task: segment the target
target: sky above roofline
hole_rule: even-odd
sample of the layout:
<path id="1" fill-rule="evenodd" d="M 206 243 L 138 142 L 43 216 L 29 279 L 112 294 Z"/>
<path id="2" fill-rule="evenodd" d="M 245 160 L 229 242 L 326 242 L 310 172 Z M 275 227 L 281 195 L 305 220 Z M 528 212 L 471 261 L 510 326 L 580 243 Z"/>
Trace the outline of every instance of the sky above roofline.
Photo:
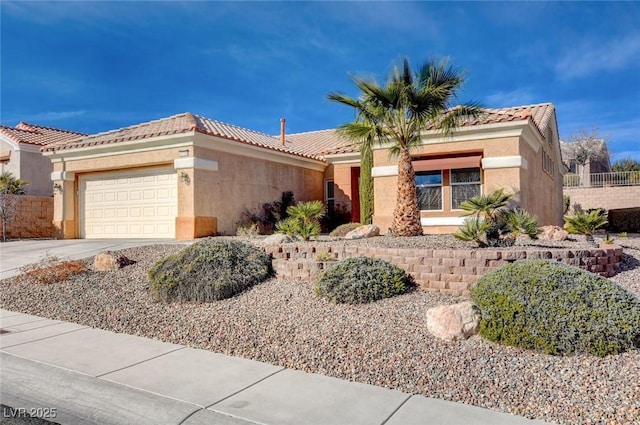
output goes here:
<path id="1" fill-rule="evenodd" d="M 330 129 L 353 119 L 353 112 L 326 99 L 328 93 L 336 91 L 357 96 L 349 77 L 362 75 L 383 81 L 395 63 L 408 56 L 415 67 L 429 58 L 449 57 L 453 63 L 467 71 L 467 82 L 458 101 L 477 101 L 487 107 L 496 108 L 548 102 L 555 104 L 561 138 L 567 138 L 580 129 L 596 128 L 607 140 L 613 160 L 631 156 L 640 161 L 640 25 L 640 2 L 624 2 L 274 2 L 0 2 L 2 47 L 1 62 L 0 123 L 12 126 L 21 121 L 92 134 L 187 112 L 268 134 L 278 134 L 281 117 L 286 117 L 288 133 Z"/>

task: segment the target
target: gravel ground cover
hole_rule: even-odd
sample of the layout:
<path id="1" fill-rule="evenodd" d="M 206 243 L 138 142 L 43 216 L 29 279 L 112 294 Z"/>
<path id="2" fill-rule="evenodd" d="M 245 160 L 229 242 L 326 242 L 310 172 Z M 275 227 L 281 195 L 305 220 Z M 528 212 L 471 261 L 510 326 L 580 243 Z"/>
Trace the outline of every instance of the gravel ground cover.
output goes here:
<path id="1" fill-rule="evenodd" d="M 311 284 L 288 280 L 272 279 L 230 299 L 208 304 L 184 303 L 156 303 L 151 300 L 146 272 L 156 260 L 183 247 L 175 245 L 158 245 L 130 249 L 122 252 L 137 263 L 115 272 L 90 272 L 53 285 L 18 284 L 14 278 L 0 281 L 0 305 L 4 308 L 109 330 L 143 336 L 326 375 L 474 405 L 562 424 L 640 424 L 640 350 L 603 358 L 586 355 L 556 357 L 494 344 L 477 336 L 461 342 L 444 342 L 431 336 L 426 329 L 426 310 L 434 306 L 459 302 L 464 298 L 417 290 L 407 294 L 365 305 L 336 305 L 314 296 Z M 626 249 L 622 270 L 613 280 L 640 298 L 640 235 L 615 240 Z M 382 237 L 353 243 L 386 244 L 393 246 L 417 246 L 421 243 L 437 244 L 442 247 L 455 247 L 452 237 L 425 237 L 406 240 Z M 581 242 L 569 242 L 575 248 Z"/>

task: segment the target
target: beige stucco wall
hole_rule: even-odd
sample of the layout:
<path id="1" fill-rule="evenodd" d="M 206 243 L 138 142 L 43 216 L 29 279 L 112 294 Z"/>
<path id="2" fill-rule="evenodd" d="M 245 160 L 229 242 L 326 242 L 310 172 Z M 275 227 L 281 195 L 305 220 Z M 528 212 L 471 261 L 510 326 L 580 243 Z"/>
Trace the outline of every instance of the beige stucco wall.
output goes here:
<path id="1" fill-rule="evenodd" d="M 32 152 L 25 150 L 16 150 L 10 145 L 0 140 L 0 151 L 12 151 L 9 162 L 3 165 L 2 172 L 10 172 L 16 177 L 27 181 L 31 184 L 25 187 L 25 193 L 29 195 L 40 196 L 51 196 L 53 192 L 50 176 L 53 169 L 51 161 L 38 152 Z"/>
<path id="2" fill-rule="evenodd" d="M 352 167 L 358 167 L 359 163 L 339 163 L 335 164 L 329 164 L 325 172 L 325 180 L 334 180 L 334 190 L 335 204 L 344 206 L 349 211 L 351 211 L 352 205 L 352 201 L 351 196 L 352 192 L 351 171 Z"/>
<path id="3" fill-rule="evenodd" d="M 448 142 L 442 143 L 429 143 L 416 147 L 412 152 L 413 158 L 427 157 L 447 154 L 466 154 L 475 153 L 480 154 L 485 158 L 491 157 L 514 156 L 519 154 L 519 137 L 506 137 L 481 140 Z M 384 234 L 391 226 L 396 199 L 397 176 L 374 177 L 374 222 Z M 501 187 L 512 193 L 519 191 L 520 181 L 520 173 L 518 168 L 506 168 L 482 170 L 482 192 L 486 193 Z M 421 218 L 442 217 L 457 217 L 462 215 L 461 211 L 451 210 L 449 176 L 448 172 L 443 174 L 443 211 L 421 211 Z M 383 148 L 374 149 L 374 167 L 397 165 L 397 159 L 389 156 L 388 150 Z M 458 226 L 424 226 L 422 230 L 426 233 L 450 233 L 456 230 Z"/>
<path id="4" fill-rule="evenodd" d="M 520 155 L 526 159 L 529 167 L 520 169 L 521 192 L 518 197 L 520 206 L 528 212 L 537 216 L 539 225 L 556 225 L 561 226 L 563 222 L 562 215 L 563 208 L 562 183 L 563 178 L 559 168 L 560 160 L 555 157 L 554 148 L 545 141 L 539 148 L 537 152 L 525 141 L 520 141 Z M 556 165 L 553 175 L 547 174 L 543 169 L 542 159 L 543 151 L 553 158 Z"/>
<path id="5" fill-rule="evenodd" d="M 296 201 L 323 200 L 323 187 L 324 173 L 292 165 L 228 153 L 220 150 L 196 147 L 194 153 L 197 157 L 218 162 L 218 171 L 205 171 L 197 170 L 195 179 L 194 210 L 197 215 L 217 217 L 218 233 L 235 234 L 242 211 L 246 208 L 257 209 L 264 203 L 269 203 L 280 199 L 283 192 L 292 191 Z"/>

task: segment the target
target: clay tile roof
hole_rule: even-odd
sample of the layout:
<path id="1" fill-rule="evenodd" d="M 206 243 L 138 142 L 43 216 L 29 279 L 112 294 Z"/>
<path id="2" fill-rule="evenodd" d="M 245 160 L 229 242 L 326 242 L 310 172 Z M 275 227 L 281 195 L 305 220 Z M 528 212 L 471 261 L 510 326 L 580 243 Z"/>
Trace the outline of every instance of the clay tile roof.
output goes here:
<path id="1" fill-rule="evenodd" d="M 67 142 L 63 142 L 47 146 L 43 151 L 58 151 L 62 150 L 112 144 L 161 136 L 172 135 L 194 132 L 198 132 L 264 148 L 314 159 L 321 159 L 290 142 L 282 146 L 279 139 L 262 133 L 206 118 L 188 112 L 181 114 L 128 127 L 78 138 Z"/>
<path id="2" fill-rule="evenodd" d="M 497 109 L 488 108 L 486 113 L 476 118 L 469 118 L 461 123 L 462 127 L 520 121 L 530 119 L 538 130 L 543 138 L 546 138 L 546 131 L 549 125 L 549 119 L 553 116 L 554 106 L 550 103 L 539 104 L 513 107 Z"/>
<path id="3" fill-rule="evenodd" d="M 110 144 L 167 135 L 184 133 L 195 130 L 195 119 L 191 113 L 185 113 L 167 118 L 148 122 L 127 127 L 77 138 L 73 140 L 54 144 L 45 147 L 42 151 L 53 151 Z"/>
<path id="4" fill-rule="evenodd" d="M 81 133 L 21 122 L 14 127 L 0 126 L 0 134 L 1 134 L 17 143 L 22 143 L 40 146 L 44 146 L 61 142 L 65 142 L 85 135 Z"/>
<path id="5" fill-rule="evenodd" d="M 328 154 L 347 153 L 358 152 L 358 146 L 349 139 L 341 135 L 334 129 L 323 130 L 300 133 L 288 134 L 286 140 L 303 149 L 310 154 L 319 156 Z"/>

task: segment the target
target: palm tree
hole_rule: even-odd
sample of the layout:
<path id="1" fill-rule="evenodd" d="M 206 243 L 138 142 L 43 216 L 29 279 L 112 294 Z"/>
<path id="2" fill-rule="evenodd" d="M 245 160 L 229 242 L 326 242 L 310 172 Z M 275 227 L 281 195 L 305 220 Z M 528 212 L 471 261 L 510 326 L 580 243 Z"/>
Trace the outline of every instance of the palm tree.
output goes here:
<path id="1" fill-rule="evenodd" d="M 496 214 L 507 206 L 509 202 L 514 196 L 511 194 L 505 194 L 503 189 L 499 189 L 489 194 L 476 196 L 467 200 L 460 204 L 460 208 L 466 212 L 465 215 L 474 215 L 487 221 L 494 219 Z"/>
<path id="2" fill-rule="evenodd" d="M 355 121 L 340 126 L 340 132 L 361 143 L 393 143 L 389 151 L 398 157 L 398 174 L 397 197 L 391 231 L 395 236 L 412 236 L 422 234 L 415 182 L 415 177 L 410 150 L 421 143 L 421 131 L 430 128 L 440 129 L 444 135 L 450 134 L 463 117 L 480 115 L 484 110 L 475 104 L 464 105 L 453 108 L 451 104 L 465 80 L 464 73 L 450 66 L 447 60 L 426 62 L 416 73 L 411 70 L 409 59 L 404 59 L 402 69 L 395 67 L 384 86 L 375 81 L 362 78 L 354 78 L 353 82 L 362 94 L 357 99 L 338 93 L 330 93 L 328 99 L 352 107 L 357 113 Z"/>

